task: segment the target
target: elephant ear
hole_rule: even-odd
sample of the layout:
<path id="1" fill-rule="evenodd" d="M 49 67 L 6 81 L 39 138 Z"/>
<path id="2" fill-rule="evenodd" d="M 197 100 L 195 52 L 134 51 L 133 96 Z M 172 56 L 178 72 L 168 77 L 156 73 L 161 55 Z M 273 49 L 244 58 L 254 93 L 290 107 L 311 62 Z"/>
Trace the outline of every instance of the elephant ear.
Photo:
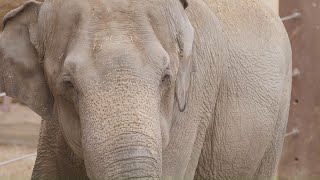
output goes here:
<path id="1" fill-rule="evenodd" d="M 180 63 L 176 81 L 175 92 L 177 101 L 179 106 L 179 110 L 182 112 L 186 109 L 188 92 L 190 84 L 191 76 L 191 74 L 193 70 L 193 61 L 192 56 L 193 52 L 194 30 L 186 14 L 184 14 L 184 19 L 181 23 L 179 30 L 178 37 L 177 41 L 180 49 Z"/>
<path id="2" fill-rule="evenodd" d="M 0 91 L 4 91 L 7 95 L 18 99 L 30 107 L 31 109 L 44 118 L 48 118 L 51 114 L 52 108 L 52 97 L 46 82 L 36 47 L 37 41 L 37 26 L 38 14 L 42 3 L 34 1 L 27 1 L 25 4 L 18 8 L 9 12 L 3 19 L 3 31 L 0 35 Z"/>

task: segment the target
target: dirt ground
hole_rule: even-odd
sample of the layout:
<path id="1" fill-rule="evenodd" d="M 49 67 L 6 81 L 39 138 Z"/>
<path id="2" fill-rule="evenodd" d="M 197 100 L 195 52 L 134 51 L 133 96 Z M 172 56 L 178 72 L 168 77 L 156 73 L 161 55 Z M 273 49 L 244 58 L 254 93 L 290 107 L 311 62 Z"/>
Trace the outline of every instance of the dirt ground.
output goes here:
<path id="1" fill-rule="evenodd" d="M 20 104 L 13 104 L 9 113 L 0 112 L 0 163 L 6 161 L 20 157 L 24 155 L 35 153 L 38 139 L 39 127 L 41 118 L 30 110 L 29 108 Z M 0 166 L 0 180 L 15 180 L 30 179 L 35 159 L 35 155 L 33 157 L 2 166 Z"/>

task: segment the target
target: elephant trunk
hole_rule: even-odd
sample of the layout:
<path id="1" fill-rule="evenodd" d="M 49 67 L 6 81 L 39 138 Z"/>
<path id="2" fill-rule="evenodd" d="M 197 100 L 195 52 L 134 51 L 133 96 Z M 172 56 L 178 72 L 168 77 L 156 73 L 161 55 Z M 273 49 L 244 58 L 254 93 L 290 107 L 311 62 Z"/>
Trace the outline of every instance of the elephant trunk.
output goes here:
<path id="1" fill-rule="evenodd" d="M 90 178 L 95 179 L 111 179 L 134 178 L 160 178 L 162 169 L 162 159 L 161 134 L 159 118 L 160 114 L 159 109 L 159 97 L 156 88 L 152 87 L 146 80 L 139 80 L 136 78 L 131 78 L 122 79 L 123 75 L 119 77 L 110 79 L 101 85 L 95 86 L 95 90 L 90 91 L 81 99 L 79 103 L 82 134 L 82 144 L 84 152 L 84 158 L 87 171 Z"/>

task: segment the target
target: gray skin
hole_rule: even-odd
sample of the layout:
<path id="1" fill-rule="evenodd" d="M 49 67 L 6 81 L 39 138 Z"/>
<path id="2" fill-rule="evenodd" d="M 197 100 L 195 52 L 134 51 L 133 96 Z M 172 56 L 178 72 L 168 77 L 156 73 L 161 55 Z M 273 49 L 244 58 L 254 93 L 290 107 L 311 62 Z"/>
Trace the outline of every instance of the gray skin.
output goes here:
<path id="1" fill-rule="evenodd" d="M 288 116 L 291 87 L 291 49 L 287 34 L 280 19 L 258 0 L 163 0 L 47 0 L 43 3 L 31 1 L 11 12 L 4 18 L 4 29 L 0 37 L 0 89 L 27 104 L 30 108 L 43 117 L 37 159 L 31 179 L 120 179 L 133 178 L 214 179 L 270 179 L 274 177 L 282 147 Z"/>

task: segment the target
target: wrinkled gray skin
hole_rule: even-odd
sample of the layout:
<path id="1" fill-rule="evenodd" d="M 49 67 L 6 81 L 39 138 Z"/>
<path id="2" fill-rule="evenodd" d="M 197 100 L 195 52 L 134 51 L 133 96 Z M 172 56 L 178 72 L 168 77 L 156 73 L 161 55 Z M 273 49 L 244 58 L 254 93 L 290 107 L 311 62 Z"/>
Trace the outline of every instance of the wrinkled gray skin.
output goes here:
<path id="1" fill-rule="evenodd" d="M 32 1 L 9 13 L 4 19 L 4 29 L 0 38 L 0 86 L 8 95 L 18 98 L 43 117 L 37 158 L 32 177 L 34 179 L 111 179 L 134 178 L 213 179 L 269 179 L 274 176 L 281 151 L 288 115 L 291 86 L 291 50 L 288 38 L 280 19 L 259 1 L 254 0 L 157 0 L 47 0 L 43 4 Z"/>

